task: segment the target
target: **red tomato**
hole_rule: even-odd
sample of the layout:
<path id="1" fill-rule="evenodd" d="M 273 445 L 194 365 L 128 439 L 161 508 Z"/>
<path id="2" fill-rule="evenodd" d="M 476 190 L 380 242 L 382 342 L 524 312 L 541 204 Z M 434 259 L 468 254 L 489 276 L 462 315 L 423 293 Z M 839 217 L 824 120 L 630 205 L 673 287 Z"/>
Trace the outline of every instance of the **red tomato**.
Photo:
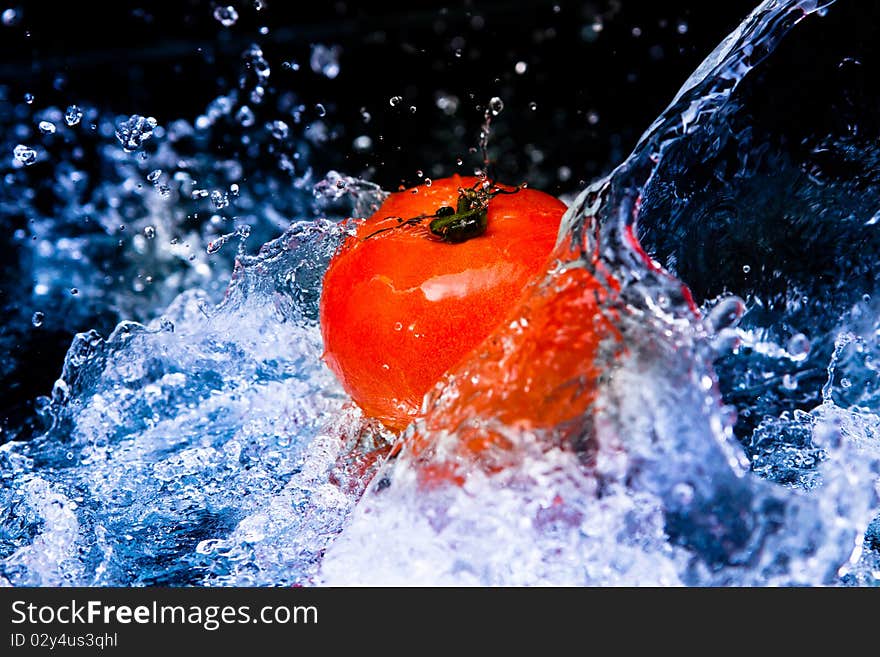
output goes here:
<path id="1" fill-rule="evenodd" d="M 326 274 L 321 302 L 321 320 L 326 362 L 364 412 L 392 428 L 401 430 L 418 413 L 423 397 L 442 375 L 484 340 L 518 302 L 527 284 L 546 271 L 547 259 L 555 243 L 565 205 L 550 195 L 535 190 L 493 186 L 482 198 L 485 215 L 470 211 L 469 198 L 481 188 L 479 179 L 455 176 L 391 195 L 373 216 L 359 224 L 356 235 L 348 239 L 332 260 Z M 448 216 L 455 224 L 443 224 Z"/>

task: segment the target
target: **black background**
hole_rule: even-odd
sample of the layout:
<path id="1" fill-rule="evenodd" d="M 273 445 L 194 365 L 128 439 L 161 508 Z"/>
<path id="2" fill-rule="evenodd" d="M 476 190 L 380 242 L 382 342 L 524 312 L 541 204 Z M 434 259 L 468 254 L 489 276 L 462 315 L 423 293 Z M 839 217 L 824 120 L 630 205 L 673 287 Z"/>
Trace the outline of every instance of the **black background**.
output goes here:
<path id="1" fill-rule="evenodd" d="M 739 0 L 720 3 L 683 0 L 656 2 L 624 0 L 542 2 L 538 1 L 378 3 L 264 1 L 265 8 L 256 12 L 252 0 L 232 2 L 241 15 L 235 25 L 224 29 L 212 15 L 216 2 L 55 3 L 44 9 L 40 3 L 23 3 L 19 24 L 0 31 L 0 84 L 8 84 L 13 94 L 34 93 L 37 105 L 91 104 L 121 114 L 153 115 L 162 123 L 174 118 L 195 118 L 218 93 L 236 87 L 241 54 L 251 43 L 260 43 L 272 68 L 272 86 L 296 91 L 305 101 L 322 102 L 342 128 L 338 145 L 321 154 L 328 166 L 345 167 L 351 173 L 365 172 L 386 188 L 417 182 L 416 171 L 448 174 L 457 169 L 451 153 L 465 156 L 476 141 L 482 114 L 477 108 L 497 94 L 507 106 L 496 122 L 494 144 L 501 171 L 518 178 L 528 174 L 534 148 L 543 152 L 539 170 L 555 173 L 560 166 L 571 168 L 571 178 L 547 182 L 561 193 L 601 176 L 622 159 L 696 66 L 757 4 L 752 0 Z M 333 80 L 312 73 L 307 62 L 312 43 L 341 46 L 341 73 Z M 450 135 L 453 122 L 434 105 L 438 89 L 459 97 L 464 132 Z M 361 133 L 372 137 L 375 149 L 368 155 L 353 154 L 350 141 Z M 281 61 L 297 61 L 300 71 L 282 70 Z M 521 76 L 513 68 L 521 60 L 529 66 Z M 361 107 L 373 115 L 370 124 L 363 124 Z M 404 97 L 397 109 L 389 106 L 390 97 Z M 599 120 L 590 124 L 591 111 Z"/>

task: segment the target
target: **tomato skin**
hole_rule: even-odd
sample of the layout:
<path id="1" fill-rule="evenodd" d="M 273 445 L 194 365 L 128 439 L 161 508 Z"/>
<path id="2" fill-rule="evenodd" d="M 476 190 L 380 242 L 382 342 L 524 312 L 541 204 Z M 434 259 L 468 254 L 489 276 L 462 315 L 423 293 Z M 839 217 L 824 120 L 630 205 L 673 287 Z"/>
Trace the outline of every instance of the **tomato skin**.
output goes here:
<path id="1" fill-rule="evenodd" d="M 443 243 L 429 233 L 427 219 L 418 225 L 400 226 L 398 220 L 433 214 L 443 205 L 455 207 L 460 189 L 475 186 L 478 179 L 455 176 L 391 195 L 373 216 L 359 224 L 355 237 L 349 238 L 333 259 L 326 274 L 321 302 L 321 320 L 326 362 L 348 392 L 368 416 L 375 417 L 391 428 L 402 429 L 417 415 L 424 395 L 445 373 L 484 340 L 517 303 L 528 283 L 546 271 L 548 257 L 554 246 L 565 205 L 552 196 L 530 189 L 494 196 L 488 203 L 488 228 L 483 235 L 458 244 Z"/>

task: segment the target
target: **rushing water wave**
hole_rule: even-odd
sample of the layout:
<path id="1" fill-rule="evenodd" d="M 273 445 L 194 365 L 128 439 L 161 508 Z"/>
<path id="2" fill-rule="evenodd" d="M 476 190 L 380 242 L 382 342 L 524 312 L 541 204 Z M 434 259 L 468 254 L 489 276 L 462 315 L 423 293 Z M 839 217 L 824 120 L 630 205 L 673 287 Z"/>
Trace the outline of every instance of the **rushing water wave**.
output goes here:
<path id="1" fill-rule="evenodd" d="M 286 216 L 302 215 L 306 202 L 331 218 L 296 222 L 252 256 L 220 247 L 251 232 L 222 218 L 223 203 L 240 202 L 254 211 L 253 230 L 261 235 L 286 222 L 262 214 L 259 203 L 278 188 L 235 191 L 234 161 L 214 170 L 223 183 L 194 183 L 179 168 L 183 148 L 202 171 L 218 164 L 201 153 L 218 121 L 251 121 L 240 95 L 217 100 L 195 125 L 156 126 L 142 116 L 104 125 L 104 157 L 118 163 L 124 195 L 102 186 L 109 212 L 83 201 L 74 172 L 60 164 L 45 184 L 66 202 L 61 217 L 91 216 L 139 230 L 149 251 L 150 232 L 179 230 L 166 194 L 212 204 L 221 218 L 200 223 L 187 238 L 201 253 L 218 251 L 228 259 L 165 268 L 163 294 L 127 315 L 146 320 L 152 307 L 166 309 L 148 322 L 123 321 L 105 339 L 95 330 L 75 337 L 53 391 L 40 408 L 47 427 L 34 439 L 0 446 L 0 578 L 12 585 L 229 584 L 877 584 L 880 567 L 877 485 L 880 468 L 876 288 L 878 194 L 876 48 L 860 3 L 767 0 L 708 57 L 623 163 L 574 199 L 564 219 L 552 267 L 489 340 L 449 374 L 425 400 L 425 415 L 399 439 L 362 418 L 322 363 L 317 313 L 322 273 L 349 226 L 334 219 L 339 202 L 353 202 L 352 215 L 366 215 L 385 195 L 376 186 L 334 173 L 315 186 L 315 197 L 295 193 Z M 46 276 L 92 271 L 101 240 L 91 235 L 60 251 L 58 229 L 44 212 L 45 234 L 31 250 Z M 524 389 L 545 385 L 578 412 L 550 426 L 504 412 Z M 472 434 L 500 438 L 478 456 L 462 454 L 457 445 Z M 257 47 L 245 54 L 256 86 L 269 74 Z M 309 139 L 270 125 L 266 139 L 289 139 L 289 153 Z M 581 343 L 584 330 L 602 328 L 604 338 L 594 354 Z M 219 272 L 235 256 L 231 280 L 217 303 Z M 426 487 L 424 473 L 455 471 L 454 479 Z M 27 176 L 31 154 L 20 151 L 12 177 Z M 3 197 L 5 214 L 38 200 Z M 537 358 L 548 367 L 544 378 L 531 367 Z M 176 166 L 168 193 L 158 188 Z M 127 184 L 146 175 L 153 188 Z"/>

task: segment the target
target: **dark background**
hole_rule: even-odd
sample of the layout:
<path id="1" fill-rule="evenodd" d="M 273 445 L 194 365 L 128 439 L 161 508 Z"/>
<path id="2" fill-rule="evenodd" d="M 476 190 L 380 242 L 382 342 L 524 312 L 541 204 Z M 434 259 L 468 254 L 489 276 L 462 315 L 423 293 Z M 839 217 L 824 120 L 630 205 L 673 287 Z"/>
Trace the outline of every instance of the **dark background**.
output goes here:
<path id="1" fill-rule="evenodd" d="M 34 93 L 37 105 L 91 104 L 117 113 L 151 115 L 163 122 L 173 118 L 195 118 L 218 93 L 236 87 L 242 51 L 252 43 L 260 43 L 271 66 L 273 87 L 293 90 L 307 102 L 322 102 L 340 127 L 338 145 L 320 156 L 328 163 L 358 174 L 370 167 L 373 179 L 387 188 L 417 181 L 416 170 L 439 175 L 456 171 L 455 153 L 467 159 L 468 149 L 476 144 L 483 107 L 492 96 L 502 97 L 506 108 L 495 124 L 493 145 L 500 171 L 517 178 L 569 167 L 572 175 L 534 181 L 564 192 L 604 174 L 626 154 L 696 66 L 758 4 L 752 0 L 712 3 L 695 0 L 641 1 L 540 1 L 377 3 L 263 1 L 264 9 L 257 11 L 252 0 L 236 0 L 240 20 L 226 29 L 212 16 L 217 3 L 189 1 L 169 3 L 53 3 L 50 9 L 37 3 L 19 3 L 21 19 L 14 27 L 3 27 L 0 48 L 0 84 L 8 84 L 13 94 Z M 311 72 L 308 62 L 311 43 L 341 46 L 340 75 L 331 80 Z M 435 106 L 439 91 L 457 96 L 461 102 L 455 121 Z M 372 153 L 353 154 L 350 141 L 362 133 L 373 138 Z M 299 71 L 282 69 L 281 61 L 297 61 Z M 528 65 L 525 75 L 514 72 L 519 60 Z M 365 125 L 360 108 L 368 110 L 373 120 Z M 404 99 L 395 109 L 388 100 L 395 95 Z"/>
<path id="2" fill-rule="evenodd" d="M 15 131 L 20 124 L 34 125 L 33 113 L 49 106 L 95 108 L 104 116 L 152 115 L 165 127 L 176 119 L 194 120 L 217 95 L 239 88 L 244 97 L 255 84 L 241 57 L 251 44 L 259 44 L 271 68 L 266 102 L 255 108 L 258 126 L 273 119 L 277 99 L 292 92 L 307 109 L 303 125 L 318 118 L 318 105 L 325 107 L 330 139 L 307 156 L 319 179 L 329 168 L 367 177 L 388 190 L 421 182 L 418 173 L 437 178 L 458 171 L 469 173 L 482 163 L 476 148 L 485 105 L 495 95 L 504 101 L 504 111 L 493 121 L 490 151 L 499 181 L 524 181 L 555 194 L 572 194 L 620 163 L 698 64 L 756 6 L 754 0 L 637 2 L 625 0 L 374 3 L 264 1 L 258 12 L 252 0 L 228 1 L 240 13 L 236 24 L 224 28 L 213 16 L 217 3 L 188 0 L 181 2 L 48 3 L 19 1 L 0 7 L 16 9 L 16 20 L 0 25 L 0 84 L 16 114 L 0 118 L 0 130 Z M 31 310 L 21 291 L 32 288 L 20 245 L 10 235 L 28 223 L 27 212 L 0 216 L 0 309 L 3 313 L 0 356 L 8 366 L 0 369 L 0 435 L 32 436 L 33 398 L 49 393 L 74 334 L 94 328 L 106 334 L 119 319 L 140 318 L 96 300 L 90 308 L 71 315 L 63 307 L 40 307 L 53 322 L 34 332 L 30 326 Z M 228 135 L 209 144 L 218 157 L 242 162 L 245 175 L 290 185 L 272 158 L 257 161 L 247 154 L 231 125 Z M 340 74 L 332 80 L 310 70 L 309 53 L 315 43 L 340 47 Z M 51 186 L 51 160 L 26 170 L 33 188 Z M 458 99 L 458 110 L 451 114 L 437 106 L 438 95 Z M 351 145 L 357 136 L 369 136 L 373 148 L 361 153 Z M 101 175 L 94 155 L 87 155 L 82 165 Z M 22 103 L 26 93 L 35 97 L 30 107 Z M 516 73 L 517 61 L 527 64 L 525 73 Z M 403 98 L 396 108 L 388 101 L 395 96 Z M 16 144 L 12 131 L 1 141 Z M 51 193 L 44 203 L 51 216 Z"/>

